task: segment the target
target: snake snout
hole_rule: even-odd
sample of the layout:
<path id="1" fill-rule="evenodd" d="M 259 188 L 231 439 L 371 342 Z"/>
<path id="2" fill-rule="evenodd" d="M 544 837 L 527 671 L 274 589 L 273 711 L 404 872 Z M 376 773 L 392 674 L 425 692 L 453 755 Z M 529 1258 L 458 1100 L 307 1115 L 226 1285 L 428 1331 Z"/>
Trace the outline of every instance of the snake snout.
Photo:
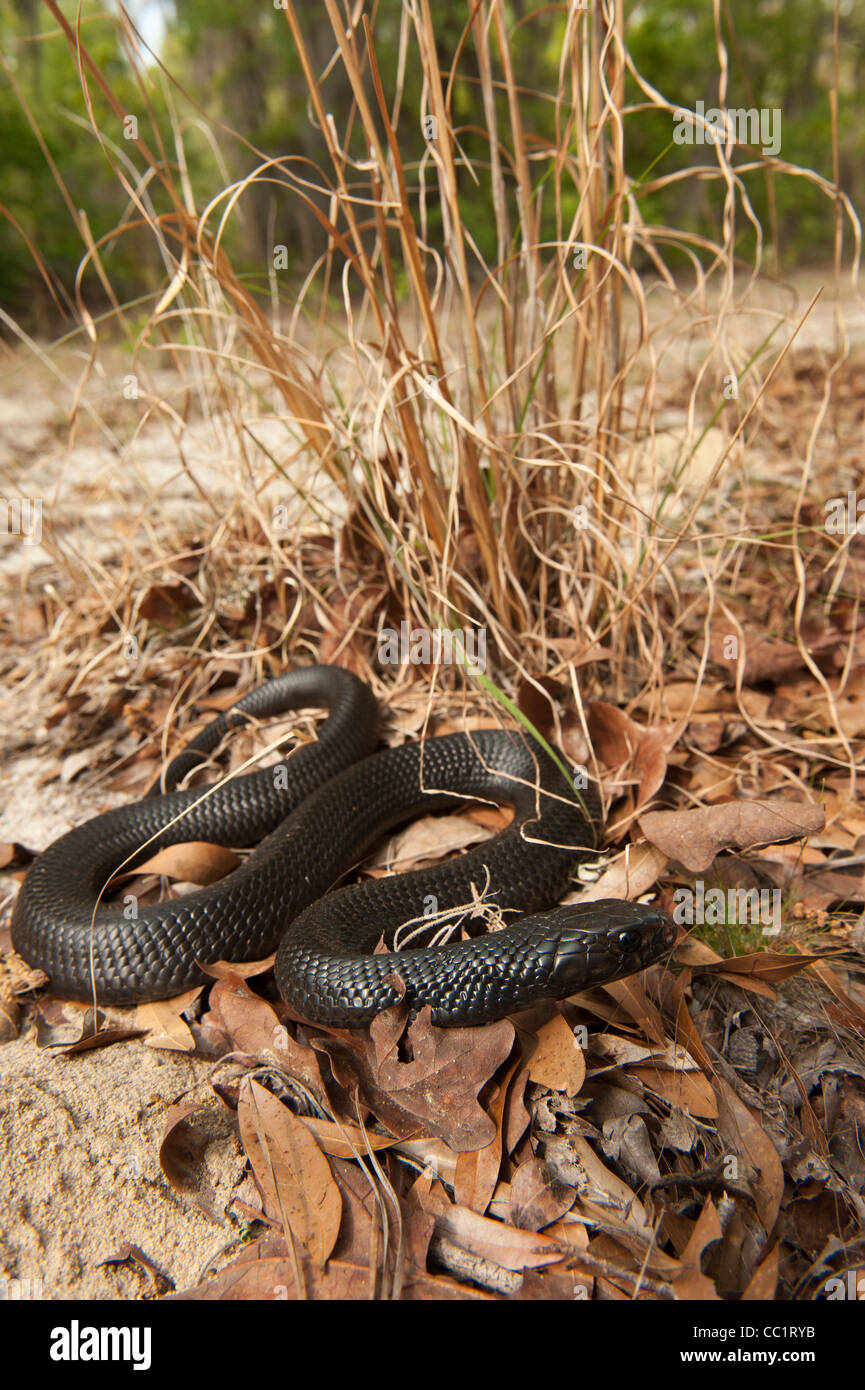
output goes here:
<path id="1" fill-rule="evenodd" d="M 555 911 L 560 925 L 553 974 L 558 987 L 573 992 L 595 982 L 619 979 L 642 970 L 667 953 L 675 941 L 676 929 L 671 920 L 658 910 L 618 899 L 572 905 Z"/>
<path id="2" fill-rule="evenodd" d="M 636 915 L 632 923 L 622 926 L 612 926 L 608 934 L 608 943 L 610 950 L 622 959 L 622 975 L 647 966 L 671 949 L 676 937 L 676 927 L 666 915 L 654 909 L 641 909 L 639 904 L 633 904 Z"/>
<path id="3" fill-rule="evenodd" d="M 612 926 L 608 936 L 609 947 L 618 955 L 638 957 L 637 970 L 642 965 L 648 965 L 669 950 L 676 938 L 676 928 L 665 913 L 646 908 L 640 910 L 634 921 L 624 926 Z M 634 908 L 638 909 L 638 903 L 634 903 Z"/>

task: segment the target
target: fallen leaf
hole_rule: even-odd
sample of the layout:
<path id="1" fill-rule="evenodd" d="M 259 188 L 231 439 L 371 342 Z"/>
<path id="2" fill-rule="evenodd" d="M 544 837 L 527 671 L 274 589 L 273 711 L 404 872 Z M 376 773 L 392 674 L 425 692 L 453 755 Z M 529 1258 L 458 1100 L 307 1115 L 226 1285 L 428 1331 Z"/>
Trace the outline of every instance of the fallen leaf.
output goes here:
<path id="1" fill-rule="evenodd" d="M 850 672 L 845 682 L 843 690 L 834 695 L 834 708 L 837 713 L 837 723 L 848 738 L 858 738 L 865 733 L 865 666 L 860 665 Z M 829 702 L 823 695 L 817 708 L 825 728 L 834 728 L 836 720 Z"/>
<path id="2" fill-rule="evenodd" d="M 293 1262 L 287 1257 L 258 1258 L 254 1249 L 248 1251 L 217 1275 L 193 1288 L 169 1297 L 166 1301 L 291 1301 L 299 1298 Z M 366 1301 L 369 1297 L 370 1270 L 367 1264 L 331 1258 L 323 1270 L 308 1257 L 301 1256 L 301 1266 L 305 1297 L 318 1300 L 345 1301 Z M 429 1300 L 484 1300 L 490 1297 L 480 1290 L 469 1288 L 443 1276 L 433 1276 L 410 1265 L 404 1277 L 401 1293 L 402 1301 Z"/>
<path id="3" fill-rule="evenodd" d="M 539 1029 L 537 1035 L 537 1046 L 529 1061 L 528 1074 L 531 1081 L 572 1096 L 577 1095 L 585 1079 L 586 1071 L 585 1058 L 572 1030 L 562 1015 L 556 1014 L 550 1021 Z"/>
<path id="4" fill-rule="evenodd" d="M 81 771 L 94 765 L 98 760 L 94 749 L 88 748 L 68 754 L 62 761 L 59 774 L 60 781 L 65 784 L 70 783 Z"/>
<path id="5" fill-rule="evenodd" d="M 711 1078 L 715 1075 L 715 1069 L 687 1007 L 687 992 L 691 983 L 693 971 L 686 966 L 675 979 L 671 1005 L 675 1020 L 677 1044 L 684 1046 L 706 1075 Z"/>
<path id="6" fill-rule="evenodd" d="M 60 1018 L 46 1027 L 37 1016 L 37 1046 L 54 1046 L 57 1056 L 70 1056 L 100 1048 L 141 1035 L 138 1027 L 115 1025 L 103 1026 L 105 1016 L 89 1007 L 84 1008 L 69 1001 L 62 1001 L 61 1011 L 71 1010 L 72 1018 L 62 1011 Z M 70 1029 L 74 1037 L 69 1037 Z"/>
<path id="7" fill-rule="evenodd" d="M 666 1037 L 662 1018 L 658 1010 L 649 999 L 641 982 L 641 976 L 636 975 L 601 986 L 638 1024 L 646 1036 L 659 1045 L 664 1045 Z"/>
<path id="8" fill-rule="evenodd" d="M 657 1275 L 667 1282 L 679 1277 L 683 1268 L 680 1261 L 656 1247 L 654 1232 L 650 1229 L 639 1229 L 631 1222 L 622 1219 L 603 1206 L 587 1199 L 581 1199 L 579 1211 L 595 1224 L 601 1234 L 592 1240 L 588 1252 L 596 1256 L 603 1252 L 608 1259 L 615 1259 L 621 1250 L 626 1251 L 633 1269 Z M 617 1264 L 621 1267 L 621 1260 L 616 1260 Z"/>
<path id="9" fill-rule="evenodd" d="M 707 964 L 702 967 L 707 972 L 723 973 L 725 977 L 741 984 L 746 982 L 735 978 L 740 976 L 751 977 L 769 982 L 777 983 L 819 962 L 820 958 L 812 955 L 794 954 L 783 954 L 768 950 L 724 959 L 716 963 Z"/>
<path id="10" fill-rule="evenodd" d="M 217 1205 L 215 1194 L 201 1159 L 211 1139 L 210 1134 L 192 1122 L 192 1116 L 204 1117 L 200 1106 L 186 1104 L 172 1107 L 167 1113 L 159 1151 L 160 1168 L 172 1187 L 188 1199 L 215 1222 L 222 1224 L 223 1216 Z"/>
<path id="11" fill-rule="evenodd" d="M 438 1028 L 431 1023 L 431 1009 L 427 1005 L 406 1029 L 406 1006 L 402 1003 L 382 1011 L 371 1024 L 369 1038 L 347 1035 L 312 1039 L 315 1049 L 328 1054 L 335 1076 L 351 1095 L 359 1087 L 367 1105 L 389 1129 L 401 1139 L 416 1138 L 421 1132 L 433 1133 L 458 1153 L 487 1146 L 495 1136 L 495 1123 L 477 1101 L 478 1093 L 509 1055 L 515 1036 L 513 1026 L 507 1019 L 478 1028 Z M 405 1063 L 399 1059 L 399 1045 L 404 1032 L 414 1060 Z"/>
<path id="12" fill-rule="evenodd" d="M 193 592 L 186 584 L 152 585 L 145 593 L 138 607 L 138 616 L 164 628 L 176 626 L 195 605 L 197 601 Z"/>
<path id="13" fill-rule="evenodd" d="M 298 1042 L 270 1005 L 253 992 L 241 977 L 229 971 L 210 991 L 210 1009 L 214 1021 L 229 1039 L 234 1049 L 250 1056 L 275 1061 L 288 1073 L 303 1083 L 326 1110 L 331 1107 L 315 1049 Z"/>
<path id="14" fill-rule="evenodd" d="M 335 1245 L 342 1211 L 342 1200 L 327 1161 L 309 1128 L 254 1079 L 245 1079 L 238 1107 L 238 1123 L 243 1144 L 265 1202 L 265 1209 L 280 1221 L 284 1229 L 303 1245 L 313 1260 L 322 1266 Z"/>
<path id="15" fill-rule="evenodd" d="M 651 799 L 666 779 L 667 756 L 684 730 L 684 722 L 673 725 L 654 725 L 650 728 L 644 728 L 615 706 L 602 701 L 593 701 L 586 705 L 588 727 L 597 755 L 607 767 L 623 770 L 630 764 L 630 775 L 637 782 L 636 805 L 641 806 Z"/>
<path id="16" fill-rule="evenodd" d="M 716 1075 L 712 1081 L 718 1103 L 718 1130 L 725 1142 L 742 1155 L 757 1173 L 757 1178 L 752 1185 L 758 1215 L 765 1232 L 772 1232 L 784 1189 L 784 1175 L 781 1163 L 774 1145 L 758 1120 L 721 1076 Z"/>
<path id="17" fill-rule="evenodd" d="M 145 1044 L 157 1049 L 191 1052 L 195 1050 L 195 1040 L 188 1025 L 181 1016 L 201 994 L 202 987 L 198 986 L 172 999 L 150 1002 L 138 1005 L 134 1017 L 136 1026 L 146 1031 Z"/>
<path id="18" fill-rule="evenodd" d="M 721 1240 L 723 1233 L 718 1213 L 713 1201 L 709 1198 L 702 1209 L 680 1258 L 684 1268 L 681 1275 L 674 1277 L 674 1285 L 677 1297 L 683 1300 L 717 1301 L 719 1296 L 711 1279 L 702 1273 L 699 1262 L 707 1246 Z"/>
<path id="19" fill-rule="evenodd" d="M 20 1017 L 20 1009 L 17 1003 L 12 999 L 0 998 L 0 1042 L 5 1042 L 17 1037 Z"/>
<path id="20" fill-rule="evenodd" d="M 754 1271 L 741 1297 L 741 1301 L 750 1301 L 771 1302 L 775 1299 L 778 1281 L 780 1252 L 780 1245 L 776 1242 Z"/>
<path id="21" fill-rule="evenodd" d="M 422 1206 L 435 1217 L 435 1226 L 437 1234 L 446 1236 L 463 1249 L 509 1270 L 521 1270 L 560 1262 L 563 1256 L 556 1243 L 540 1233 L 520 1230 L 505 1223 L 482 1216 L 466 1207 L 457 1206 L 449 1202 L 440 1184 L 434 1183 L 428 1195 L 418 1194 Z"/>
<path id="22" fill-rule="evenodd" d="M 736 708 L 735 695 L 719 682 L 704 681 L 697 688 L 691 681 L 665 681 L 660 692 L 662 703 L 661 707 L 663 715 L 668 718 L 675 719 L 694 713 L 719 713 L 734 712 Z"/>
<path id="23" fill-rule="evenodd" d="M 810 873 L 801 882 L 801 893 L 799 898 L 807 907 L 821 909 L 837 903 L 865 903 L 865 874 L 841 873 L 826 870 L 826 872 Z"/>
<path id="24" fill-rule="evenodd" d="M 554 1175 L 562 1184 L 575 1188 L 582 1213 L 587 1202 L 594 1203 L 596 1211 L 602 1211 L 604 1216 L 613 1213 L 631 1229 L 644 1237 L 651 1234 L 651 1225 L 645 1208 L 628 1185 L 604 1164 L 586 1139 L 579 1135 L 543 1135 L 543 1143 L 545 1156 Z"/>
<path id="25" fill-rule="evenodd" d="M 818 958 L 811 961 L 810 968 L 822 981 L 849 1013 L 851 1017 L 851 1025 L 865 1030 L 865 1009 L 861 1008 L 851 996 L 845 991 L 837 974 L 828 963 Z"/>
<path id="26" fill-rule="evenodd" d="M 580 901 L 592 901 L 608 898 L 637 899 L 652 889 L 667 866 L 667 856 L 654 846 L 644 842 L 628 845 L 625 851 L 615 857 L 597 881 L 585 887 L 579 895 Z M 572 899 L 564 899 L 577 901 L 575 894 Z"/>
<path id="27" fill-rule="evenodd" d="M 534 673 L 531 679 L 522 678 L 519 683 L 517 693 L 517 705 L 519 709 L 542 735 L 547 739 L 552 734 L 555 720 L 555 702 L 565 691 L 563 683 L 543 673 Z"/>
<path id="28" fill-rule="evenodd" d="M 368 870 L 379 869 L 394 872 L 439 859 L 456 851 L 487 840 L 490 833 L 483 825 L 465 815 L 442 815 L 425 817 L 414 822 L 401 834 L 393 838 L 367 866 Z"/>
<path id="29" fill-rule="evenodd" d="M 490 1200 L 495 1190 L 501 1167 L 503 1144 L 503 1119 L 510 1083 L 521 1061 L 518 1057 L 506 1070 L 498 1085 L 498 1090 L 490 1105 L 490 1117 L 495 1125 L 495 1136 L 484 1148 L 461 1153 L 457 1159 L 454 1180 L 454 1197 L 457 1204 L 466 1206 L 482 1214 L 486 1211 Z"/>
<path id="30" fill-rule="evenodd" d="M 634 760 L 634 771 L 638 779 L 636 805 L 637 809 L 649 802 L 665 781 L 667 770 L 667 754 L 675 742 L 679 731 L 668 728 L 661 729 L 656 726 L 646 731 L 640 740 Z"/>
<path id="31" fill-rule="evenodd" d="M 641 1115 L 633 1113 L 611 1117 L 604 1121 L 602 1132 L 601 1149 L 605 1156 L 616 1164 L 629 1175 L 633 1175 L 639 1182 L 651 1185 L 660 1179 L 660 1171 L 647 1126 Z"/>
<path id="32" fill-rule="evenodd" d="M 35 853 L 17 842 L 0 842 L 0 869 L 7 871 L 13 868 L 19 869 L 27 867 L 34 861 Z"/>
<path id="33" fill-rule="evenodd" d="M 396 1145 L 398 1141 L 393 1136 L 385 1136 L 367 1131 L 365 1135 L 358 1127 L 347 1122 L 338 1123 L 322 1118 L 304 1115 L 300 1120 L 313 1134 L 323 1152 L 329 1156 L 346 1159 L 355 1159 L 359 1156 L 365 1160 L 367 1156 L 367 1143 L 375 1153 Z"/>
<path id="34" fill-rule="evenodd" d="M 764 681 L 770 681 L 775 684 L 793 671 L 800 669 L 805 665 L 805 657 L 795 644 L 764 634 L 745 624 L 736 634 L 741 641 L 742 685 L 754 685 Z M 727 655 L 727 645 L 731 634 L 729 621 L 718 620 L 710 629 L 709 651 L 711 661 L 725 668 L 730 686 L 737 685 L 740 654 Z"/>
<path id="35" fill-rule="evenodd" d="M 415 1140 L 399 1140 L 395 1146 L 397 1151 L 412 1159 L 433 1178 L 439 1178 L 451 1187 L 454 1183 L 459 1155 L 439 1139 L 423 1137 Z"/>
<path id="36" fill-rule="evenodd" d="M 706 1077 L 700 1072 L 672 1072 L 656 1067 L 640 1065 L 629 1068 L 629 1074 L 640 1080 L 649 1090 L 662 1097 L 666 1102 L 701 1118 L 715 1118 L 718 1112 L 716 1098 Z"/>
<path id="37" fill-rule="evenodd" d="M 826 820 L 823 808 L 811 802 L 777 801 L 735 801 L 716 806 L 704 807 L 689 811 L 647 812 L 640 817 L 639 824 L 647 839 L 669 857 L 695 873 L 707 869 L 719 851 L 730 847 L 741 849 L 805 837 L 823 829 Z"/>
<path id="38" fill-rule="evenodd" d="M 594 1035 L 591 1041 L 591 1053 L 608 1061 L 611 1066 L 625 1067 L 641 1063 L 650 1063 L 655 1066 L 673 1071 L 695 1071 L 699 1069 L 697 1063 L 681 1045 L 673 1043 L 660 1048 L 656 1046 L 647 1047 L 613 1034 Z M 599 1074 L 599 1069 L 593 1067 L 593 1077 Z"/>
<path id="39" fill-rule="evenodd" d="M 213 962 L 201 962 L 201 968 L 207 975 L 217 980 L 225 980 L 230 976 L 235 979 L 246 980 L 266 973 L 273 968 L 276 956 L 276 951 L 266 957 L 256 961 L 236 962 L 229 962 L 221 960 Z"/>
<path id="40" fill-rule="evenodd" d="M 202 841 L 189 841 L 170 846 L 154 855 L 134 869 L 135 876 L 151 873 L 181 881 L 205 886 L 217 881 L 238 866 L 241 858 L 232 850 L 220 845 Z M 117 875 L 118 880 L 129 875 Z"/>
<path id="41" fill-rule="evenodd" d="M 592 701 L 586 707 L 588 728 L 596 753 L 608 768 L 623 767 L 634 754 L 644 731 L 637 723 L 616 706 L 603 701 Z"/>
<path id="42" fill-rule="evenodd" d="M 722 957 L 708 945 L 691 935 L 677 942 L 675 954 L 676 960 L 684 965 L 700 967 L 721 962 Z"/>
<path id="43" fill-rule="evenodd" d="M 518 1072 L 508 1091 L 503 1124 L 503 1143 L 506 1154 L 512 1154 L 531 1123 L 531 1116 L 525 1102 L 525 1090 L 529 1080 L 527 1067 L 523 1066 Z"/>
<path id="44" fill-rule="evenodd" d="M 556 1182 L 551 1176 L 546 1166 L 536 1158 L 531 1158 L 518 1166 L 509 1186 L 510 1219 L 512 1224 L 521 1229 L 538 1231 L 559 1220 L 573 1205 L 576 1199 L 574 1188 Z"/>

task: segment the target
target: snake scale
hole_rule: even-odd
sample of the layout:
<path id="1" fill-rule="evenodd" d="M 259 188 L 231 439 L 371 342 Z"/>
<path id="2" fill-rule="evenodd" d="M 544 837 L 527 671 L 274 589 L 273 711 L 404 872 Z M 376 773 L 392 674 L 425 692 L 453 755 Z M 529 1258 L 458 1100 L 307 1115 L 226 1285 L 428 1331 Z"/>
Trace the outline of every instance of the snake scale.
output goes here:
<path id="1" fill-rule="evenodd" d="M 591 788 L 576 799 L 573 788 L 543 748 L 523 732 L 489 729 L 430 738 L 377 752 L 378 704 L 366 684 L 341 667 L 318 666 L 294 670 L 260 685 L 210 724 L 169 766 L 164 781 L 139 802 L 97 816 L 54 842 L 28 870 L 12 915 L 12 939 L 20 955 L 46 972 L 56 995 L 121 1004 L 170 997 L 207 979 L 200 965 L 217 960 L 250 961 L 277 951 L 275 973 L 280 994 L 296 1014 L 313 1022 L 341 1027 L 364 1025 L 401 996 L 393 971 L 398 971 L 414 1013 L 428 1003 L 439 1026 L 487 1024 L 542 999 L 559 999 L 592 984 L 609 982 L 642 969 L 669 951 L 676 931 L 664 914 L 637 903 L 605 899 L 549 909 L 566 890 L 575 865 L 592 852 L 598 800 Z M 452 808 L 468 797 L 513 805 L 512 824 L 482 845 L 436 866 L 329 891 L 390 830 L 417 814 Z M 140 907 L 133 917 L 99 897 L 120 864 L 127 870 L 169 845 L 192 839 L 254 849 L 240 866 L 217 883 L 169 901 Z M 174 788 L 234 726 L 291 709 L 323 706 L 329 710 L 316 742 L 300 746 L 281 764 L 221 782 L 211 791 Z M 376 953 L 380 939 L 391 945 L 395 928 L 435 911 L 437 920 L 460 917 L 479 894 L 501 911 L 502 929 L 437 946 Z"/>

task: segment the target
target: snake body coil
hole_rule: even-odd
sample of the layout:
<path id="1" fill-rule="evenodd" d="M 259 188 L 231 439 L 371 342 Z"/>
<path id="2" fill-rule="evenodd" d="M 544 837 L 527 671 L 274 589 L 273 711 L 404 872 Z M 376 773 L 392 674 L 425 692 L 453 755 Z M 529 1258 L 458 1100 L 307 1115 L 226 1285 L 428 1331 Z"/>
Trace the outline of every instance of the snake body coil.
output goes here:
<path id="1" fill-rule="evenodd" d="M 574 864 L 594 846 L 593 824 L 554 762 L 521 732 L 490 730 L 433 738 L 376 753 L 378 707 L 370 689 L 344 669 L 326 666 L 295 670 L 257 688 L 207 727 L 167 769 L 169 789 L 218 742 L 228 727 L 288 709 L 324 705 L 330 710 L 315 743 L 299 747 L 285 763 L 227 781 L 210 792 L 174 789 L 98 816 L 59 839 L 30 867 L 12 915 L 12 939 L 21 956 L 46 971 L 57 994 L 111 1004 L 169 997 L 205 980 L 200 963 L 260 959 L 277 949 L 276 980 L 282 996 L 298 1016 L 339 1027 L 363 1025 L 401 996 L 393 972 L 400 975 L 413 1010 L 431 1004 L 433 1022 L 443 1026 L 486 1023 L 541 999 L 562 998 L 585 986 L 610 981 L 642 969 L 670 949 L 675 933 L 670 921 L 652 908 L 613 899 L 545 910 L 565 892 Z M 431 868 L 328 891 L 389 830 L 416 814 L 448 808 L 469 797 L 513 804 L 515 816 L 508 828 L 474 850 Z M 233 847 L 257 846 L 242 865 L 216 884 L 180 898 L 144 907 L 130 921 L 117 906 L 94 904 L 119 865 L 129 869 L 172 843 L 202 839 Z M 425 916 L 457 918 L 481 893 L 509 922 L 503 929 L 449 945 L 375 954 L 382 935 L 389 944 L 397 927 Z M 593 793 L 581 794 L 592 816 L 598 809 Z"/>

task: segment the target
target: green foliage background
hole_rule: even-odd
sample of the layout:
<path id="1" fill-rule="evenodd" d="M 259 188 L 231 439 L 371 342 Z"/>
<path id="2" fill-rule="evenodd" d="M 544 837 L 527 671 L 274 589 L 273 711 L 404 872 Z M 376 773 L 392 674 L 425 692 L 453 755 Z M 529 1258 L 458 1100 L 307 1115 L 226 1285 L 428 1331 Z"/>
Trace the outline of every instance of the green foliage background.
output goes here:
<path id="1" fill-rule="evenodd" d="M 143 71 L 152 118 L 122 45 L 112 5 L 84 0 L 81 35 L 126 111 L 136 115 L 146 142 L 155 147 L 153 116 L 175 174 L 183 159 L 198 208 L 260 164 L 260 154 L 311 160 L 328 169 L 322 140 L 309 119 L 303 77 L 284 14 L 276 4 L 241 0 L 178 0 L 162 5 L 166 29 L 159 55 L 175 82 L 171 84 L 154 63 Z M 84 209 L 94 239 L 136 214 L 111 165 L 105 145 L 133 183 L 145 175 L 139 152 L 123 135 L 122 125 L 91 82 L 93 128 L 74 59 L 50 12 L 36 0 L 0 0 L 0 205 L 0 303 L 31 329 L 56 332 L 63 320 L 26 245 L 29 236 L 49 269 L 58 299 L 69 311 L 83 249 L 80 227 L 61 195 L 31 123 L 35 123 L 77 209 Z M 833 6 L 828 0 L 723 0 L 722 17 L 731 66 L 725 106 L 781 108 L 783 160 L 832 176 L 830 100 L 833 77 Z M 628 49 L 643 78 L 676 105 L 719 105 L 717 52 L 712 6 L 702 0 L 626 0 Z M 542 187 L 552 171 L 556 124 L 553 100 L 565 21 L 560 10 L 510 0 L 507 10 L 536 186 Z M 270 182 L 249 185 L 225 235 L 236 267 L 251 287 L 265 289 L 273 244 L 285 244 L 301 272 L 324 243 L 321 228 L 291 192 Z M 832 253 L 833 203 L 803 179 L 757 171 L 742 180 L 780 264 L 825 259 Z M 861 99 L 865 62 L 865 6 L 843 0 L 839 25 L 839 173 L 842 188 L 860 205 L 865 188 L 865 132 Z M 486 140 L 471 40 L 462 49 L 452 98 L 460 142 L 477 178 L 462 170 L 462 192 L 479 248 L 490 263 L 496 261 Z M 656 177 L 715 157 L 710 149 L 672 144 L 672 121 L 663 111 L 636 108 L 625 119 L 626 165 L 629 178 Z M 719 236 L 724 191 L 722 182 L 690 179 L 639 195 L 642 219 Z M 124 231 L 102 253 L 112 286 L 120 302 L 141 303 L 156 291 L 166 271 L 151 233 Z M 407 166 L 424 155 L 422 90 L 414 53 L 408 44 L 399 126 L 401 153 Z M 373 14 L 376 51 L 389 102 L 393 101 L 399 53 L 401 2 L 382 0 Z M 351 119 L 350 94 L 338 63 L 322 80 L 326 107 L 354 155 L 364 157 L 360 125 Z M 316 69 L 325 72 L 334 43 L 324 5 L 299 5 L 298 12 Z M 471 5 L 450 3 L 435 6 L 436 36 L 444 72 L 449 71 Z M 84 293 L 91 313 L 110 303 L 91 266 L 84 274 Z M 169 206 L 157 179 L 148 179 L 144 191 L 157 211 Z M 430 198 L 428 230 L 433 243 L 440 239 L 441 220 Z M 544 236 L 556 237 L 551 198 L 544 197 Z M 739 218 L 742 255 L 753 253 L 753 231 Z M 629 74 L 626 101 L 638 108 L 645 98 Z M 63 0 L 59 7 L 74 27 L 78 4 Z M 500 132 L 509 131 L 505 96 L 500 95 Z M 577 208 L 576 188 L 564 213 Z"/>

